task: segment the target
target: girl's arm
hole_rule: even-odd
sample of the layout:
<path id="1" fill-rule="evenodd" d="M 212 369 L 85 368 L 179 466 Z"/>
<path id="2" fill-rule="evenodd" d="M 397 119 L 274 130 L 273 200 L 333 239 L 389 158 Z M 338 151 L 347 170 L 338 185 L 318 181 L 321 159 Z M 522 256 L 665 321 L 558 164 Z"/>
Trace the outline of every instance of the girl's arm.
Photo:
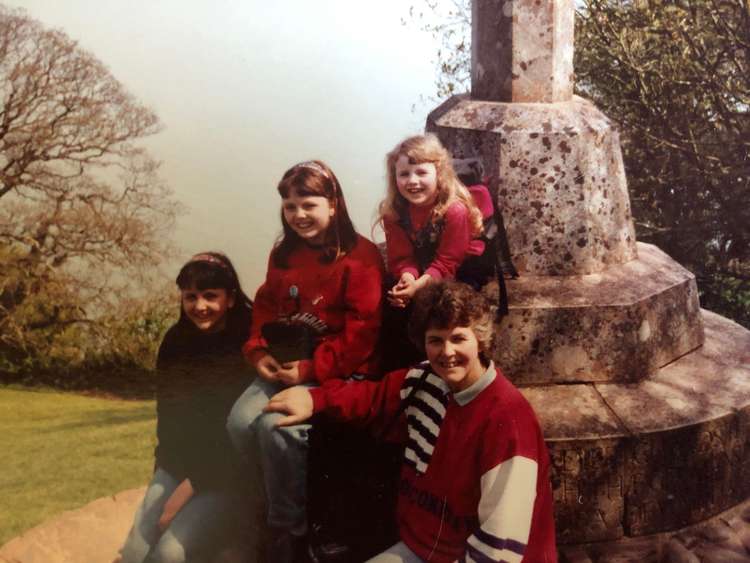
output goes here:
<path id="1" fill-rule="evenodd" d="M 344 378 L 355 372 L 373 355 L 379 334 L 381 318 L 382 287 L 383 273 L 382 260 L 376 246 L 361 237 L 352 252 L 344 258 L 348 263 L 347 277 L 341 298 L 341 306 L 345 308 L 343 329 L 339 332 L 323 338 L 314 351 L 312 360 L 303 360 L 299 362 L 300 377 L 302 381 L 315 378 L 320 382 L 333 378 Z"/>
<path id="2" fill-rule="evenodd" d="M 275 301 L 275 287 L 278 282 L 271 254 L 268 262 L 266 278 L 264 282 L 257 291 L 254 299 L 250 337 L 243 347 L 243 353 L 249 362 L 257 368 L 259 362 L 266 356 L 272 358 L 267 351 L 267 344 L 261 334 L 261 327 L 266 323 L 276 319 L 278 312 L 278 305 Z"/>
<path id="3" fill-rule="evenodd" d="M 387 268 L 388 272 L 397 278 L 401 278 L 403 274 L 411 274 L 416 280 L 420 275 L 419 268 L 414 255 L 413 245 L 408 235 L 400 225 L 394 221 L 386 219 L 383 221 L 386 240 L 386 246 Z"/>
<path id="4" fill-rule="evenodd" d="M 181 376 L 182 372 L 177 368 L 176 364 L 180 355 L 180 330 L 178 325 L 174 325 L 166 333 L 159 348 L 156 363 L 156 381 L 157 445 L 155 449 L 155 460 L 156 466 L 160 467 L 178 479 L 185 475 L 185 465 L 184 454 L 187 444 L 180 422 L 185 412 L 185 396 L 186 390 Z"/>
<path id="5" fill-rule="evenodd" d="M 433 262 L 426 269 L 424 274 L 429 275 L 431 279 L 454 278 L 458 268 L 466 257 L 471 239 L 471 232 L 469 212 L 462 202 L 456 201 L 447 208 L 444 217 L 444 227 Z"/>
<path id="6" fill-rule="evenodd" d="M 159 529 L 162 533 L 167 529 L 178 512 L 184 507 L 194 494 L 194 491 L 190 479 L 184 479 L 173 492 L 165 504 L 161 515 L 158 522 Z"/>

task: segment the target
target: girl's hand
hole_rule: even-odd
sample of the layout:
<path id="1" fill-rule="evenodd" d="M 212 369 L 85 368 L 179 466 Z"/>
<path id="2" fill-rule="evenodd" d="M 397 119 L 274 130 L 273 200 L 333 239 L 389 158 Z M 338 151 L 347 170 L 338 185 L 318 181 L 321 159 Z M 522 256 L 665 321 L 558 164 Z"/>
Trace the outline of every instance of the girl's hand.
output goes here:
<path id="1" fill-rule="evenodd" d="M 185 479 L 176 488 L 165 504 L 161 515 L 158 522 L 158 529 L 163 533 L 169 526 L 176 515 L 187 503 L 193 495 L 194 491 L 191 483 L 189 479 Z"/>
<path id="2" fill-rule="evenodd" d="M 388 297 L 389 301 L 396 306 L 405 307 L 411 300 L 418 291 L 427 285 L 432 281 L 432 277 L 426 273 L 415 280 L 411 274 L 404 274 L 398 284 L 389 292 Z M 404 305 L 398 305 L 399 302 Z"/>
<path id="3" fill-rule="evenodd" d="M 277 421 L 277 426 L 288 426 L 301 423 L 305 421 L 311 417 L 313 413 L 313 401 L 310 392 L 304 387 L 295 386 L 284 390 L 272 397 L 269 402 L 264 408 L 264 412 L 276 412 L 288 415 Z"/>
<path id="4" fill-rule="evenodd" d="M 300 369 L 300 361 L 293 361 L 281 365 L 277 375 L 278 380 L 288 386 L 296 385 L 303 382 L 304 379 Z"/>
<path id="5" fill-rule="evenodd" d="M 390 305 L 394 307 L 403 308 L 407 306 L 413 294 L 416 290 L 412 291 L 411 289 L 416 282 L 415 277 L 410 273 L 403 273 L 399 280 L 387 294 L 387 299 Z"/>
<path id="6" fill-rule="evenodd" d="M 276 381 L 280 379 L 279 374 L 283 367 L 278 363 L 274 357 L 269 354 L 266 354 L 256 361 L 255 366 L 257 373 L 264 379 L 270 381 Z"/>

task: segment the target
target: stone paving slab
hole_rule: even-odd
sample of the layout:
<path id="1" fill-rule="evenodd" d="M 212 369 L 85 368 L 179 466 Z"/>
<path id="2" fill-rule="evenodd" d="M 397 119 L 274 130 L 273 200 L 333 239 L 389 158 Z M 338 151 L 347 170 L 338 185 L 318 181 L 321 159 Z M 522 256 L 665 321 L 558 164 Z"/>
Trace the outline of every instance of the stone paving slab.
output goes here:
<path id="1" fill-rule="evenodd" d="M 560 563 L 750 563 L 750 498 L 737 506 L 713 518 L 675 533 L 661 534 L 625 539 L 614 542 L 593 543 L 559 547 Z"/>
<path id="2" fill-rule="evenodd" d="M 135 512 L 144 494 L 145 487 L 121 492 L 113 496 L 100 498 L 78 509 L 65 512 L 29 530 L 0 547 L 0 563 L 110 563 L 116 556 L 132 524 Z"/>

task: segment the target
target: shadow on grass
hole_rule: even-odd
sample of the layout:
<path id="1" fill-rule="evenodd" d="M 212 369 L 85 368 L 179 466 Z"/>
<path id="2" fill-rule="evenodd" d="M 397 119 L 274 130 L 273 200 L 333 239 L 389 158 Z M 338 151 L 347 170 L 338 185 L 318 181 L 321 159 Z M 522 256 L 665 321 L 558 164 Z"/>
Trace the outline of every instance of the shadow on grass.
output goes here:
<path id="1" fill-rule="evenodd" d="M 0 371 L 0 385 L 21 385 L 24 389 L 45 391 L 49 390 L 71 392 L 96 397 L 113 399 L 134 400 L 147 400 L 155 398 L 155 378 L 153 372 L 137 368 L 108 368 L 110 369 L 82 370 L 65 372 L 53 371 L 37 371 L 25 373 L 10 373 Z"/>
<path id="2" fill-rule="evenodd" d="M 87 413 L 81 413 L 78 420 L 56 424 L 51 424 L 36 431 L 40 434 L 49 434 L 58 433 L 62 431 L 91 427 L 118 426 L 123 426 L 143 422 L 149 422 L 155 420 L 156 416 L 155 405 L 143 405 L 145 406 L 129 409 L 125 412 L 121 411 L 94 411 Z"/>

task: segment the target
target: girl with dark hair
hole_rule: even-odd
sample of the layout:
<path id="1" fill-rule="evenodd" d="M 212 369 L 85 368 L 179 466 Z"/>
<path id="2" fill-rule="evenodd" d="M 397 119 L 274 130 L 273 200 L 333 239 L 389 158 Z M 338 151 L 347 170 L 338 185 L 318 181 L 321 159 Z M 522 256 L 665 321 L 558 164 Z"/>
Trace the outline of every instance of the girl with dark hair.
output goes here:
<path id="1" fill-rule="evenodd" d="M 245 485 L 240 463 L 225 428 L 227 415 L 237 398 L 250 383 L 252 372 L 246 365 L 240 351 L 249 334 L 252 304 L 241 288 L 236 272 L 230 260 L 221 253 L 207 252 L 193 256 L 181 269 L 176 279 L 181 295 L 180 319 L 167 332 L 160 346 L 157 359 L 157 445 L 155 453 L 155 471 L 120 556 L 121 563 L 194 562 L 212 556 L 231 540 L 242 512 L 248 509 L 245 495 L 237 494 Z"/>
<path id="2" fill-rule="evenodd" d="M 256 294 L 252 330 L 243 352 L 260 375 L 235 405 L 229 418 L 228 427 L 232 441 L 245 458 L 250 459 L 259 451 L 268 503 L 268 522 L 271 534 L 269 550 L 275 563 L 293 560 L 296 550 L 303 549 L 307 528 L 306 505 L 307 425 L 276 428 L 277 414 L 261 412 L 270 397 L 287 386 L 302 384 L 312 387 L 331 379 L 346 378 L 354 374 L 377 374 L 374 351 L 379 331 L 383 267 L 380 253 L 374 244 L 356 233 L 348 214 L 339 182 L 330 168 L 321 161 L 313 160 L 295 165 L 284 174 L 278 186 L 281 203 L 282 237 L 271 252 L 266 279 Z"/>

